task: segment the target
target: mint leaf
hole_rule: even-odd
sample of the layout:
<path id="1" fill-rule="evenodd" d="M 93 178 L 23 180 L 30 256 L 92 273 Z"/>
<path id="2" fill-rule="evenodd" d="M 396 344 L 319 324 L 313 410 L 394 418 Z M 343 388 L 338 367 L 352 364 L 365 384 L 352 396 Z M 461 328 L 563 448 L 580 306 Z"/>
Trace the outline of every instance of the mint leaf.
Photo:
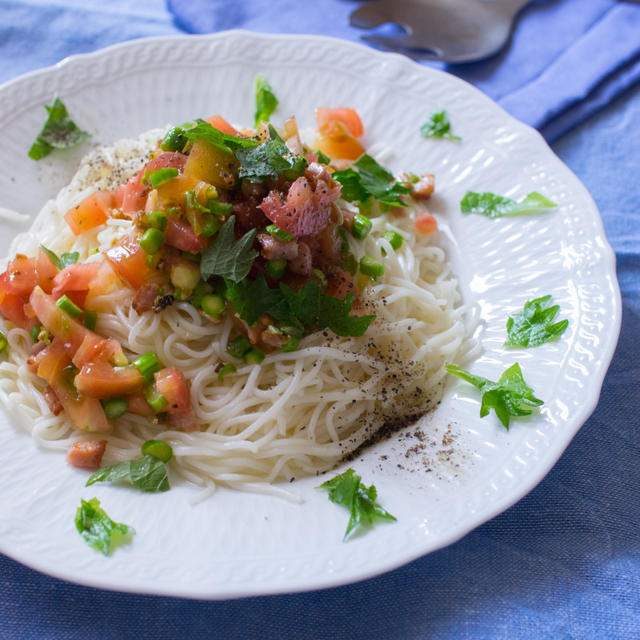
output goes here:
<path id="1" fill-rule="evenodd" d="M 133 528 L 124 524 L 114 522 L 100 506 L 99 500 L 95 497 L 88 501 L 81 500 L 81 505 L 77 510 L 75 518 L 75 525 L 80 534 L 90 546 L 100 551 L 105 555 L 109 555 L 118 545 L 129 543 L 135 532 Z"/>
<path id="2" fill-rule="evenodd" d="M 44 106 L 49 115 L 28 154 L 32 160 L 38 160 L 46 156 L 55 149 L 69 148 L 76 145 L 90 137 L 89 133 L 78 128 L 76 124 L 70 119 L 66 107 L 57 96 L 51 106 Z"/>
<path id="3" fill-rule="evenodd" d="M 42 245 L 39 246 L 45 253 L 49 258 L 54 265 L 60 270 L 64 269 L 64 268 L 73 264 L 76 264 L 79 258 L 79 252 L 65 252 L 59 258 L 54 252 Z"/>
<path id="4" fill-rule="evenodd" d="M 394 176 L 367 154 L 363 154 L 349 169 L 335 172 L 332 177 L 343 186 L 341 195 L 345 200 L 365 202 L 371 195 L 383 204 L 403 207 L 407 206 L 401 199 L 402 195 L 410 193 L 410 189 L 404 185 L 394 180 Z"/>
<path id="5" fill-rule="evenodd" d="M 236 283 L 241 281 L 248 275 L 254 260 L 259 254 L 252 247 L 254 239 L 257 233 L 257 229 L 252 229 L 236 242 L 235 237 L 235 216 L 231 215 L 218 232 L 210 246 L 203 252 L 200 268 L 202 277 L 205 281 L 214 274 Z"/>
<path id="6" fill-rule="evenodd" d="M 258 126 L 263 121 L 268 122 L 271 115 L 277 107 L 279 102 L 267 80 L 264 76 L 260 75 L 255 78 L 254 84 L 255 96 L 255 104 L 256 106 L 254 118 L 254 126 Z"/>
<path id="7" fill-rule="evenodd" d="M 198 140 L 202 140 L 215 146 L 224 152 L 231 153 L 237 149 L 254 147 L 258 145 L 258 141 L 251 138 L 244 138 L 224 133 L 220 131 L 207 122 L 201 119 L 197 119 L 195 126 L 184 130 L 185 137 L 191 142 Z"/>
<path id="8" fill-rule="evenodd" d="M 462 213 L 477 213 L 492 218 L 540 213 L 549 208 L 554 208 L 558 205 L 537 192 L 531 192 L 520 202 L 489 192 L 480 193 L 468 191 L 460 202 Z"/>
<path id="9" fill-rule="evenodd" d="M 493 409 L 504 427 L 508 429 L 511 416 L 522 416 L 532 414 L 531 407 L 542 405 L 543 401 L 534 396 L 534 391 L 524 381 L 519 364 L 515 363 L 502 374 L 498 382 L 494 382 L 488 379 L 471 374 L 455 364 L 446 364 L 447 372 L 468 382 L 480 389 L 483 393 L 481 402 L 480 417 L 485 417 Z"/>
<path id="10" fill-rule="evenodd" d="M 126 461 L 100 469 L 91 475 L 87 481 L 86 487 L 98 482 L 107 482 L 132 486 L 146 492 L 163 492 L 170 489 L 166 471 L 166 466 L 164 462 L 150 455 L 144 455 L 144 457 Z"/>
<path id="11" fill-rule="evenodd" d="M 445 111 L 442 111 L 433 113 L 427 121 L 421 126 L 420 131 L 421 135 L 426 138 L 442 138 L 454 141 L 460 141 L 461 138 L 452 134 L 450 130 L 451 128 L 451 124 Z"/>
<path id="12" fill-rule="evenodd" d="M 329 493 L 329 499 L 333 502 L 349 509 L 350 517 L 344 537 L 345 541 L 350 533 L 359 528 L 367 528 L 372 526 L 376 520 L 396 521 L 395 517 L 389 513 L 376 502 L 377 494 L 375 486 L 366 487 L 361 481 L 361 477 L 351 468 L 319 486 Z"/>
<path id="13" fill-rule="evenodd" d="M 507 319 L 507 329 L 508 337 L 504 344 L 509 347 L 531 347 L 555 340 L 565 331 L 569 323 L 567 318 L 556 323 L 553 322 L 559 311 L 559 305 L 548 306 L 552 299 L 552 295 L 546 295 L 526 302 L 522 311 Z"/>
<path id="14" fill-rule="evenodd" d="M 290 318 L 284 297 L 279 289 L 270 289 L 263 275 L 259 274 L 253 281 L 244 280 L 238 283 L 228 282 L 226 296 L 240 317 L 249 325 L 253 325 L 260 316 L 268 314 L 279 320 L 286 321 Z"/>
<path id="15" fill-rule="evenodd" d="M 329 165 L 331 161 L 330 157 L 325 154 L 321 151 L 316 149 L 313 153 L 316 155 L 320 164 Z"/>

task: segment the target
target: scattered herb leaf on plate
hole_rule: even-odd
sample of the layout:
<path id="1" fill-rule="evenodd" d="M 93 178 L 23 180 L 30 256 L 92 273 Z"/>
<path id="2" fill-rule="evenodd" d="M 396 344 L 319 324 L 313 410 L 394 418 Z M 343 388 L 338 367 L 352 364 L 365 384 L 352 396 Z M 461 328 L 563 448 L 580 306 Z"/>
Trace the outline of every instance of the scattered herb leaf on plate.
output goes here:
<path id="1" fill-rule="evenodd" d="M 255 98 L 255 103 L 256 107 L 254 117 L 254 122 L 256 127 L 263 121 L 268 122 L 270 117 L 277 107 L 279 102 L 266 78 L 261 75 L 257 75 L 254 82 Z"/>
<path id="2" fill-rule="evenodd" d="M 481 402 L 480 417 L 485 417 L 493 409 L 504 427 L 508 430 L 511 416 L 519 416 L 530 415 L 532 412 L 531 408 L 542 405 L 543 401 L 535 397 L 533 389 L 528 386 L 524 380 L 519 364 L 516 363 L 504 371 L 497 383 L 483 377 L 474 375 L 454 364 L 446 364 L 447 372 L 468 382 L 480 389 L 483 393 Z"/>
<path id="3" fill-rule="evenodd" d="M 559 305 L 548 306 L 553 298 L 550 294 L 526 302 L 522 311 L 518 312 L 507 320 L 507 329 L 508 337 L 504 344 L 509 347 L 533 347 L 558 339 L 567 328 L 570 321 L 566 319 L 553 323 L 559 311 Z"/>
<path id="4" fill-rule="evenodd" d="M 361 477 L 351 468 L 343 473 L 325 482 L 319 487 L 328 491 L 330 500 L 349 509 L 350 517 L 344 537 L 345 541 L 351 532 L 359 528 L 367 528 L 372 526 L 376 520 L 395 521 L 397 519 L 377 503 L 377 491 L 375 486 L 366 487 L 361 481 Z"/>
<path id="5" fill-rule="evenodd" d="M 421 126 L 420 131 L 421 135 L 426 138 L 441 138 L 459 142 L 461 138 L 451 133 L 451 125 L 445 110 L 438 112 L 434 112 L 426 122 Z"/>
<path id="6" fill-rule="evenodd" d="M 95 497 L 87 501 L 81 499 L 81 505 L 77 510 L 75 518 L 75 525 L 80 534 L 90 546 L 100 551 L 105 555 L 109 555 L 117 546 L 129 543 L 135 533 L 133 528 L 124 524 L 114 522 L 100 506 L 100 501 Z"/>
<path id="7" fill-rule="evenodd" d="M 66 252 L 58 257 L 57 254 L 44 246 L 45 245 L 40 245 L 40 247 L 49 258 L 54 265 L 60 270 L 64 269 L 64 268 L 73 264 L 76 264 L 79 258 L 79 252 Z"/>
<path id="8" fill-rule="evenodd" d="M 557 207 L 557 204 L 537 192 L 530 192 L 522 201 L 518 202 L 510 198 L 487 192 L 480 193 L 468 191 L 461 201 L 460 205 L 462 213 L 478 213 L 493 218 L 541 213 L 550 208 Z"/>
<path id="9" fill-rule="evenodd" d="M 167 476 L 165 463 L 152 455 L 147 454 L 140 458 L 124 461 L 120 463 L 102 468 L 92 474 L 87 481 L 86 487 L 98 482 L 107 482 L 118 484 L 128 485 L 146 492 L 161 492 L 168 491 L 170 487 Z"/>

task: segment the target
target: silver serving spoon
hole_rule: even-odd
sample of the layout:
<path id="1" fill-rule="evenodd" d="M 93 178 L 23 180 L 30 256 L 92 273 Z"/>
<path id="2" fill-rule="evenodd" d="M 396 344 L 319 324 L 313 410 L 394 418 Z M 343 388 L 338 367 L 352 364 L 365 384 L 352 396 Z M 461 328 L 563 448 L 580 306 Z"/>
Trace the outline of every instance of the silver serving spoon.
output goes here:
<path id="1" fill-rule="evenodd" d="M 362 39 L 387 49 L 397 50 L 420 59 L 459 63 L 479 60 L 493 55 L 503 47 L 510 35 L 514 18 L 518 12 L 530 0 L 373 0 L 362 5 L 350 14 L 350 24 L 358 28 L 369 29 L 388 23 L 399 24 L 407 33 L 396 36 L 374 35 L 363 35 Z"/>

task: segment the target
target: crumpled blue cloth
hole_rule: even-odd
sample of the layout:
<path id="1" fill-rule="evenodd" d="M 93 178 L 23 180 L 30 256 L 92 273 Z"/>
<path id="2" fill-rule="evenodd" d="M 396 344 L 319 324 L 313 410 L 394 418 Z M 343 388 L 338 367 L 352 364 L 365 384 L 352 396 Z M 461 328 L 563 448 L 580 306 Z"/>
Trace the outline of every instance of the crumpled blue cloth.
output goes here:
<path id="1" fill-rule="evenodd" d="M 214 638 L 229 640 L 370 640 L 638 640 L 640 636 L 640 442 L 640 203 L 640 93 L 630 90 L 553 144 L 553 148 L 587 186 L 600 208 L 608 237 L 616 252 L 623 303 L 622 334 L 596 410 L 545 479 L 525 498 L 457 543 L 374 579 L 323 591 L 222 602 L 205 602 L 111 592 L 78 586 L 42 575 L 0 555 L 0 640 L 66 640 Z M 136 37 L 183 33 L 161 0 L 55 0 L 0 0 L 0 83 L 65 57 Z M 618 5 L 606 0 L 559 0 L 532 4 L 520 20 L 511 46 L 493 60 L 454 69 L 485 91 L 500 85 L 499 101 L 535 86 L 550 92 L 547 74 L 569 54 L 574 66 L 567 80 L 600 67 L 609 50 L 619 51 L 615 33 L 596 55 L 577 47 L 590 24 L 592 33 Z M 288 5 L 306 31 L 357 39 L 359 32 L 347 32 L 346 16 L 358 3 L 345 0 L 295 1 Z M 271 11 L 267 18 L 256 1 L 220 3 L 219 28 L 240 26 L 263 31 L 291 31 L 290 17 L 274 10 L 278 2 L 263 2 Z M 546 126 L 567 117 L 568 128 L 619 93 L 617 85 L 597 76 L 582 86 L 589 99 L 558 103 Z M 571 19 L 537 32 L 543 67 L 535 58 L 517 57 L 529 22 L 569 4 L 576 9 Z M 626 64 L 616 67 L 626 86 L 632 87 L 636 59 L 631 54 Z M 576 47 L 560 45 L 573 38 Z M 629 45 L 629 31 L 620 30 Z M 577 121 L 571 110 L 581 111 Z"/>
<path id="2" fill-rule="evenodd" d="M 527 5 L 518 18 L 512 40 L 498 55 L 484 61 L 460 65 L 425 63 L 442 68 L 472 83 L 498 102 L 515 117 L 540 130 L 547 140 L 554 139 L 602 107 L 640 79 L 640 5 L 612 0 L 537 0 Z M 298 0 L 248 0 L 232 3 L 227 0 L 167 0 L 179 26 L 192 33 L 208 33 L 237 27 L 261 32 L 328 34 L 359 42 L 362 30 L 349 26 L 348 15 L 360 4 L 351 0 L 315 0 L 311 3 Z"/>

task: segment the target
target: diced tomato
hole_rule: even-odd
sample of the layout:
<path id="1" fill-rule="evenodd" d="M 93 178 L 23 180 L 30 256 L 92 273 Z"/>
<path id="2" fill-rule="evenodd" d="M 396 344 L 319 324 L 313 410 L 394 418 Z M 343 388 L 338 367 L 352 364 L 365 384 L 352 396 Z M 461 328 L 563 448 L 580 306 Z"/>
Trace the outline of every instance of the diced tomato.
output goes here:
<path id="1" fill-rule="evenodd" d="M 111 265 L 106 259 L 99 263 L 98 271 L 91 281 L 85 304 L 85 309 L 93 309 L 92 298 L 104 295 L 112 291 L 118 280 L 118 278 Z"/>
<path id="2" fill-rule="evenodd" d="M 54 264 L 46 253 L 40 248 L 36 264 L 36 268 L 38 284 L 46 293 L 51 293 L 54 278 L 58 272 L 58 268 Z"/>
<path id="3" fill-rule="evenodd" d="M 73 443 L 68 452 L 66 459 L 69 464 L 77 468 L 93 470 L 100 468 L 102 460 L 107 444 L 107 440 L 87 440 Z"/>
<path id="4" fill-rule="evenodd" d="M 153 409 L 148 403 L 146 399 L 142 393 L 137 393 L 126 397 L 128 404 L 128 412 L 147 417 L 155 416 L 155 412 Z"/>
<path id="5" fill-rule="evenodd" d="M 36 270 L 36 259 L 32 258 L 28 258 L 24 255 L 18 254 L 15 258 L 8 263 L 6 274 L 7 276 L 5 285 L 7 292 L 24 298 L 28 297 L 37 283 L 38 278 Z"/>
<path id="6" fill-rule="evenodd" d="M 23 298 L 14 294 L 8 292 L 6 288 L 7 277 L 6 272 L 0 275 L 0 314 L 15 325 L 29 331 L 38 323 L 34 318 L 29 318 L 24 311 L 25 303 Z"/>
<path id="7" fill-rule="evenodd" d="M 165 244 L 183 251 L 194 253 L 198 253 L 202 251 L 207 247 L 209 243 L 208 239 L 203 236 L 196 235 L 190 225 L 175 218 L 169 217 L 164 238 Z"/>
<path id="8" fill-rule="evenodd" d="M 102 361 L 121 366 L 127 365 L 128 361 L 119 342 L 113 338 L 104 338 L 92 332 L 88 332 L 80 345 L 72 356 L 72 362 L 76 367 L 81 368 L 86 364 L 90 362 Z"/>
<path id="9" fill-rule="evenodd" d="M 191 409 L 191 405 L 189 389 L 183 373 L 175 367 L 167 367 L 155 373 L 155 384 L 160 394 L 167 400 L 168 404 L 167 412 L 171 413 L 186 413 Z"/>
<path id="10" fill-rule="evenodd" d="M 414 220 L 414 226 L 417 231 L 422 234 L 429 234 L 435 232 L 438 228 L 437 221 L 434 216 L 433 216 L 427 212 L 422 212 L 417 214 Z"/>
<path id="11" fill-rule="evenodd" d="M 82 395 L 101 399 L 131 394 L 141 390 L 145 380 L 141 373 L 133 366 L 116 367 L 103 360 L 86 363 L 75 377 L 75 385 L 78 392 Z"/>
<path id="12" fill-rule="evenodd" d="M 139 242 L 131 238 L 126 238 L 106 251 L 104 255 L 118 275 L 130 284 L 132 288 L 137 289 L 141 287 L 148 279 L 151 273 L 150 267 L 148 265 L 146 259 L 147 254 L 140 246 Z"/>
<path id="13" fill-rule="evenodd" d="M 110 191 L 97 191 L 85 199 L 66 213 L 64 218 L 71 229 L 76 236 L 105 223 L 109 216 L 110 209 L 114 206 L 113 201 L 113 193 Z"/>
<path id="14" fill-rule="evenodd" d="M 319 128 L 319 136 L 315 138 L 314 147 L 327 155 L 333 159 L 340 159 L 355 160 L 361 156 L 364 152 L 364 148 L 361 144 L 349 131 L 345 125 L 341 122 L 334 120 Z"/>
<path id="15" fill-rule="evenodd" d="M 222 132 L 230 135 L 237 136 L 238 132 L 230 123 L 221 116 L 217 114 L 206 119 L 206 121 L 210 124 L 215 128 Z"/>
<path id="16" fill-rule="evenodd" d="M 66 293 L 76 304 L 82 307 L 92 281 L 100 268 L 100 264 L 96 262 L 91 263 L 77 264 L 70 265 L 66 267 L 55 276 L 53 280 L 53 288 L 51 292 L 56 299 Z"/>
<path id="17" fill-rule="evenodd" d="M 147 197 L 150 187 L 142 182 L 145 172 L 150 172 L 167 167 L 172 167 L 182 170 L 187 160 L 187 156 L 177 152 L 165 152 L 150 160 L 137 175 L 133 177 L 127 182 L 122 191 L 122 203 L 121 208 L 124 213 L 131 214 L 144 210 Z"/>
<path id="18" fill-rule="evenodd" d="M 315 110 L 315 117 L 319 129 L 321 129 L 331 122 L 342 122 L 353 136 L 357 138 L 363 135 L 364 129 L 362 122 L 358 114 L 354 109 L 345 107 L 332 108 L 326 107 L 317 107 Z"/>
<path id="19" fill-rule="evenodd" d="M 353 276 L 347 271 L 338 269 L 328 280 L 328 284 L 325 293 L 335 298 L 344 299 L 349 292 L 350 292 L 357 296 L 357 290 Z"/>
<path id="20" fill-rule="evenodd" d="M 113 207 L 115 208 L 122 209 L 123 201 L 126 189 L 126 185 L 119 185 L 113 192 Z"/>

